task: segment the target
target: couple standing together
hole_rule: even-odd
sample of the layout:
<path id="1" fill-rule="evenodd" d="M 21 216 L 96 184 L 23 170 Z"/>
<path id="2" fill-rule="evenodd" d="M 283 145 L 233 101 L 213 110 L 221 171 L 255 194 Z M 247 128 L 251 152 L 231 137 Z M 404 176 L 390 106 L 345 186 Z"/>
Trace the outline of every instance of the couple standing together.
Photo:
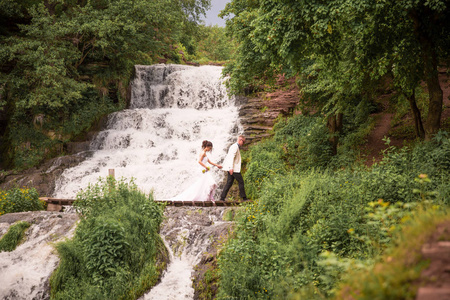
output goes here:
<path id="1" fill-rule="evenodd" d="M 238 181 L 240 196 L 244 201 L 247 200 L 245 191 L 243 178 L 240 172 L 241 170 L 241 160 L 240 149 L 245 142 L 245 137 L 241 135 L 237 138 L 237 142 L 231 145 L 222 166 L 214 163 L 208 159 L 207 153 L 210 153 L 213 147 L 212 142 L 206 140 L 202 142 L 202 150 L 198 162 L 200 164 L 202 172 L 199 179 L 187 189 L 180 194 L 169 200 L 194 201 L 214 201 L 214 195 L 217 185 L 213 177 L 210 172 L 209 164 L 225 171 L 227 171 L 227 181 L 220 197 L 220 201 L 225 201 L 226 196 L 235 179 Z"/>

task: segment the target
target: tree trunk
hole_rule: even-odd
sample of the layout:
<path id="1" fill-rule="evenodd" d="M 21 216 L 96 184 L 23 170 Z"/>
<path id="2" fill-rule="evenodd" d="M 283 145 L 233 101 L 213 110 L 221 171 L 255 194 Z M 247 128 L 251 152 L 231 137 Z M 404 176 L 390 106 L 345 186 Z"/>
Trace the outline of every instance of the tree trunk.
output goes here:
<path id="1" fill-rule="evenodd" d="M 414 90 L 410 96 L 405 96 L 409 102 L 410 103 L 410 107 L 412 111 L 413 115 L 416 136 L 420 138 L 420 139 L 424 139 L 425 137 L 425 131 L 423 125 L 420 111 L 416 103 L 415 92 Z"/>
<path id="2" fill-rule="evenodd" d="M 443 92 L 440 86 L 437 69 L 437 63 L 433 62 L 433 67 L 426 71 L 427 80 L 426 80 L 428 88 L 429 94 L 429 105 L 427 118 L 426 123 L 426 130 L 425 139 L 430 140 L 432 136 L 438 132 L 440 128 L 440 124 L 442 112 L 443 98 Z"/>
<path id="3" fill-rule="evenodd" d="M 428 106 L 428 114 L 426 122 L 426 128 L 425 139 L 429 140 L 438 132 L 441 127 L 442 106 L 444 99 L 444 95 L 441 88 L 439 81 L 437 66 L 437 60 L 435 51 L 431 51 L 431 56 L 426 59 L 424 57 L 425 63 L 425 71 L 426 81 L 428 88 L 428 93 L 430 98 Z"/>
<path id="4" fill-rule="evenodd" d="M 423 63 L 424 63 L 424 71 L 425 81 L 427 85 L 429 94 L 429 102 L 428 113 L 425 125 L 425 140 L 430 140 L 432 136 L 438 132 L 440 128 L 440 122 L 442 113 L 443 97 L 443 92 L 440 86 L 438 75 L 438 68 L 437 70 L 438 63 L 437 54 L 432 39 L 427 33 L 427 27 L 431 27 L 425 23 L 416 11 L 411 12 L 411 16 L 414 22 L 414 26 L 415 32 L 421 47 Z"/>
<path id="5" fill-rule="evenodd" d="M 339 134 L 342 129 L 343 114 L 342 113 L 338 113 L 332 115 L 328 117 L 327 126 L 329 130 L 330 134 L 330 136 L 329 140 L 332 146 L 332 152 L 333 156 L 337 154 L 337 148 L 339 140 Z"/>

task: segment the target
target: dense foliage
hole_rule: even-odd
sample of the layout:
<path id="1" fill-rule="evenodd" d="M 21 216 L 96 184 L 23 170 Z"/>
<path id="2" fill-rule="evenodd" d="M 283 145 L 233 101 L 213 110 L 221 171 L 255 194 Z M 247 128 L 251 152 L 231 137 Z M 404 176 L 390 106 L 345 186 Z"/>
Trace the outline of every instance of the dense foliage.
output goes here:
<path id="1" fill-rule="evenodd" d="M 2 149 L 7 166 L 21 168 L 34 166 L 47 156 L 62 153 L 67 142 L 83 132 L 102 116 L 112 111 L 125 107 L 128 84 L 135 64 L 148 64 L 157 62 L 159 58 L 179 58 L 177 47 L 185 37 L 196 34 L 200 15 L 209 7 L 209 0 L 166 0 L 162 1 L 140 0 L 116 0 L 76 1 L 42 0 L 18 1 L 7 0 L 0 3 L 1 30 L 0 35 L 0 106 L 7 118 L 7 128 L 3 130 Z"/>
<path id="2" fill-rule="evenodd" d="M 247 157 L 246 183 L 249 195 L 257 201 L 245 207 L 238 218 L 233 240 L 229 240 L 219 258 L 220 289 L 218 295 L 219 299 L 323 299 L 333 297 L 337 285 L 350 268 L 364 270 L 348 280 L 352 294 L 340 293 L 341 297 L 369 299 L 395 297 L 405 299 L 415 293 L 408 285 L 420 274 L 422 264 L 418 261 L 414 270 L 394 275 L 388 272 L 371 276 L 373 262 L 390 246 L 396 229 L 403 220 L 410 218 L 417 207 L 430 199 L 441 208 L 450 205 L 450 186 L 447 179 L 450 174 L 449 134 L 440 131 L 443 95 L 438 76 L 438 67 L 446 67 L 449 57 L 450 9 L 446 1 L 308 1 L 260 1 L 232 0 L 221 14 L 227 17 L 227 31 L 239 43 L 233 59 L 223 70 L 230 77 L 228 84 L 233 93 L 245 93 L 258 91 L 273 83 L 279 74 L 295 77 L 301 90 L 302 102 L 300 108 L 303 114 L 277 123 L 273 137 L 251 148 Z M 408 109 L 412 112 L 415 136 L 433 141 L 400 149 L 390 146 L 384 152 L 383 160 L 369 168 L 357 162 L 361 154 L 358 148 L 373 125 L 369 115 L 377 110 L 374 100 L 387 91 L 394 92 L 391 102 L 397 123 Z M 428 95 L 424 95 L 420 82 L 425 82 Z M 358 276 L 368 280 L 359 281 Z"/>
<path id="3" fill-rule="evenodd" d="M 233 239 L 229 240 L 219 258 L 220 280 L 219 298 L 284 299 L 301 295 L 307 299 L 329 298 L 351 261 L 354 266 L 370 265 L 390 244 L 397 225 L 410 214 L 418 204 L 430 200 L 444 208 L 450 204 L 450 185 L 448 181 L 450 173 L 450 140 L 446 132 L 440 132 L 433 141 L 399 149 L 390 146 L 385 152 L 383 160 L 370 168 L 349 162 L 344 153 L 331 158 L 323 123 L 317 122 L 320 118 L 297 116 L 279 124 L 273 139 L 269 139 L 251 148 L 247 157 L 248 162 L 245 177 L 249 193 L 255 201 L 244 208 L 238 217 Z"/>
<path id="4" fill-rule="evenodd" d="M 121 181 L 117 182 L 109 176 L 107 181 L 101 181 L 78 194 L 74 205 L 79 211 L 81 215 L 81 220 L 77 228 L 73 239 L 59 243 L 56 247 L 61 258 L 60 266 L 53 274 L 50 282 L 52 299 L 136 299 L 156 283 L 164 266 L 165 261 L 161 259 L 166 253 L 165 247 L 158 233 L 162 218 L 163 209 L 154 202 L 152 196 L 147 196 L 138 190 L 134 184 Z"/>
<path id="5" fill-rule="evenodd" d="M 25 231 L 29 228 L 31 224 L 27 222 L 23 221 L 20 221 L 10 226 L 7 233 L 2 236 L 0 240 L 0 252 L 3 251 L 14 251 L 15 249 L 20 243 L 23 239 L 25 235 Z"/>
<path id="6" fill-rule="evenodd" d="M 233 92 L 241 92 L 251 87 L 256 87 L 273 79 L 275 74 L 284 74 L 301 77 L 306 94 L 313 92 L 310 103 L 315 102 L 329 117 L 339 113 L 356 98 L 370 98 L 379 80 L 389 76 L 393 87 L 408 100 L 414 115 L 416 136 L 430 138 L 440 129 L 443 96 L 438 77 L 438 66 L 445 67 L 449 59 L 450 31 L 449 3 L 443 0 L 429 1 L 422 0 L 394 1 L 297 1 L 293 0 L 271 1 L 232 0 L 221 14 L 227 18 L 227 29 L 238 43 L 235 59 L 226 67 L 225 72 L 231 76 L 229 84 Z M 422 80 L 427 84 L 429 98 L 426 115 L 418 109 L 415 100 L 415 90 Z M 339 121 L 333 122 L 329 125 L 333 135 L 339 129 Z M 423 116 L 427 122 L 422 123 Z"/>
<path id="7" fill-rule="evenodd" d="M 196 40 L 197 49 L 195 57 L 195 61 L 201 64 L 206 63 L 222 63 L 228 61 L 231 57 L 235 47 L 236 46 L 232 39 L 226 35 L 226 31 L 225 28 L 216 25 L 214 26 L 201 26 L 200 36 L 199 36 L 197 42 Z"/>
<path id="8" fill-rule="evenodd" d="M 39 200 L 39 196 L 37 190 L 34 188 L 29 189 L 27 188 L 20 188 L 16 187 L 8 190 L 0 190 L 0 215 L 8 213 L 43 210 L 45 207 L 45 203 Z"/>

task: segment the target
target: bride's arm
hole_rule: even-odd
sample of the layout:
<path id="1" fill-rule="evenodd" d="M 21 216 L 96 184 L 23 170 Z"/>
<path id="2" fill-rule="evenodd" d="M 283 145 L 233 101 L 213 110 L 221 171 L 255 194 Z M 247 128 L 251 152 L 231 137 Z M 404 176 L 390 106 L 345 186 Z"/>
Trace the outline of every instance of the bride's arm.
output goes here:
<path id="1" fill-rule="evenodd" d="M 214 163 L 213 162 L 209 160 L 209 159 L 208 157 L 208 162 L 212 165 L 218 167 L 220 169 L 222 169 L 222 166 Z"/>

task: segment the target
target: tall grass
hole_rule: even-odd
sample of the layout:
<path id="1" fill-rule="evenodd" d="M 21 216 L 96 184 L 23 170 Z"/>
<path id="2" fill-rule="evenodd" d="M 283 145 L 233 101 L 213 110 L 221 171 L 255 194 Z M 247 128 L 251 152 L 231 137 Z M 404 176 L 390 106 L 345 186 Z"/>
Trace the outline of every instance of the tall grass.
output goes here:
<path id="1" fill-rule="evenodd" d="M 23 221 L 19 221 L 9 227 L 8 231 L 5 235 L 4 234 L 0 240 L 0 252 L 3 251 L 14 251 L 19 244 L 20 244 L 23 239 L 25 235 L 25 231 L 29 228 L 31 224 L 27 222 Z"/>

